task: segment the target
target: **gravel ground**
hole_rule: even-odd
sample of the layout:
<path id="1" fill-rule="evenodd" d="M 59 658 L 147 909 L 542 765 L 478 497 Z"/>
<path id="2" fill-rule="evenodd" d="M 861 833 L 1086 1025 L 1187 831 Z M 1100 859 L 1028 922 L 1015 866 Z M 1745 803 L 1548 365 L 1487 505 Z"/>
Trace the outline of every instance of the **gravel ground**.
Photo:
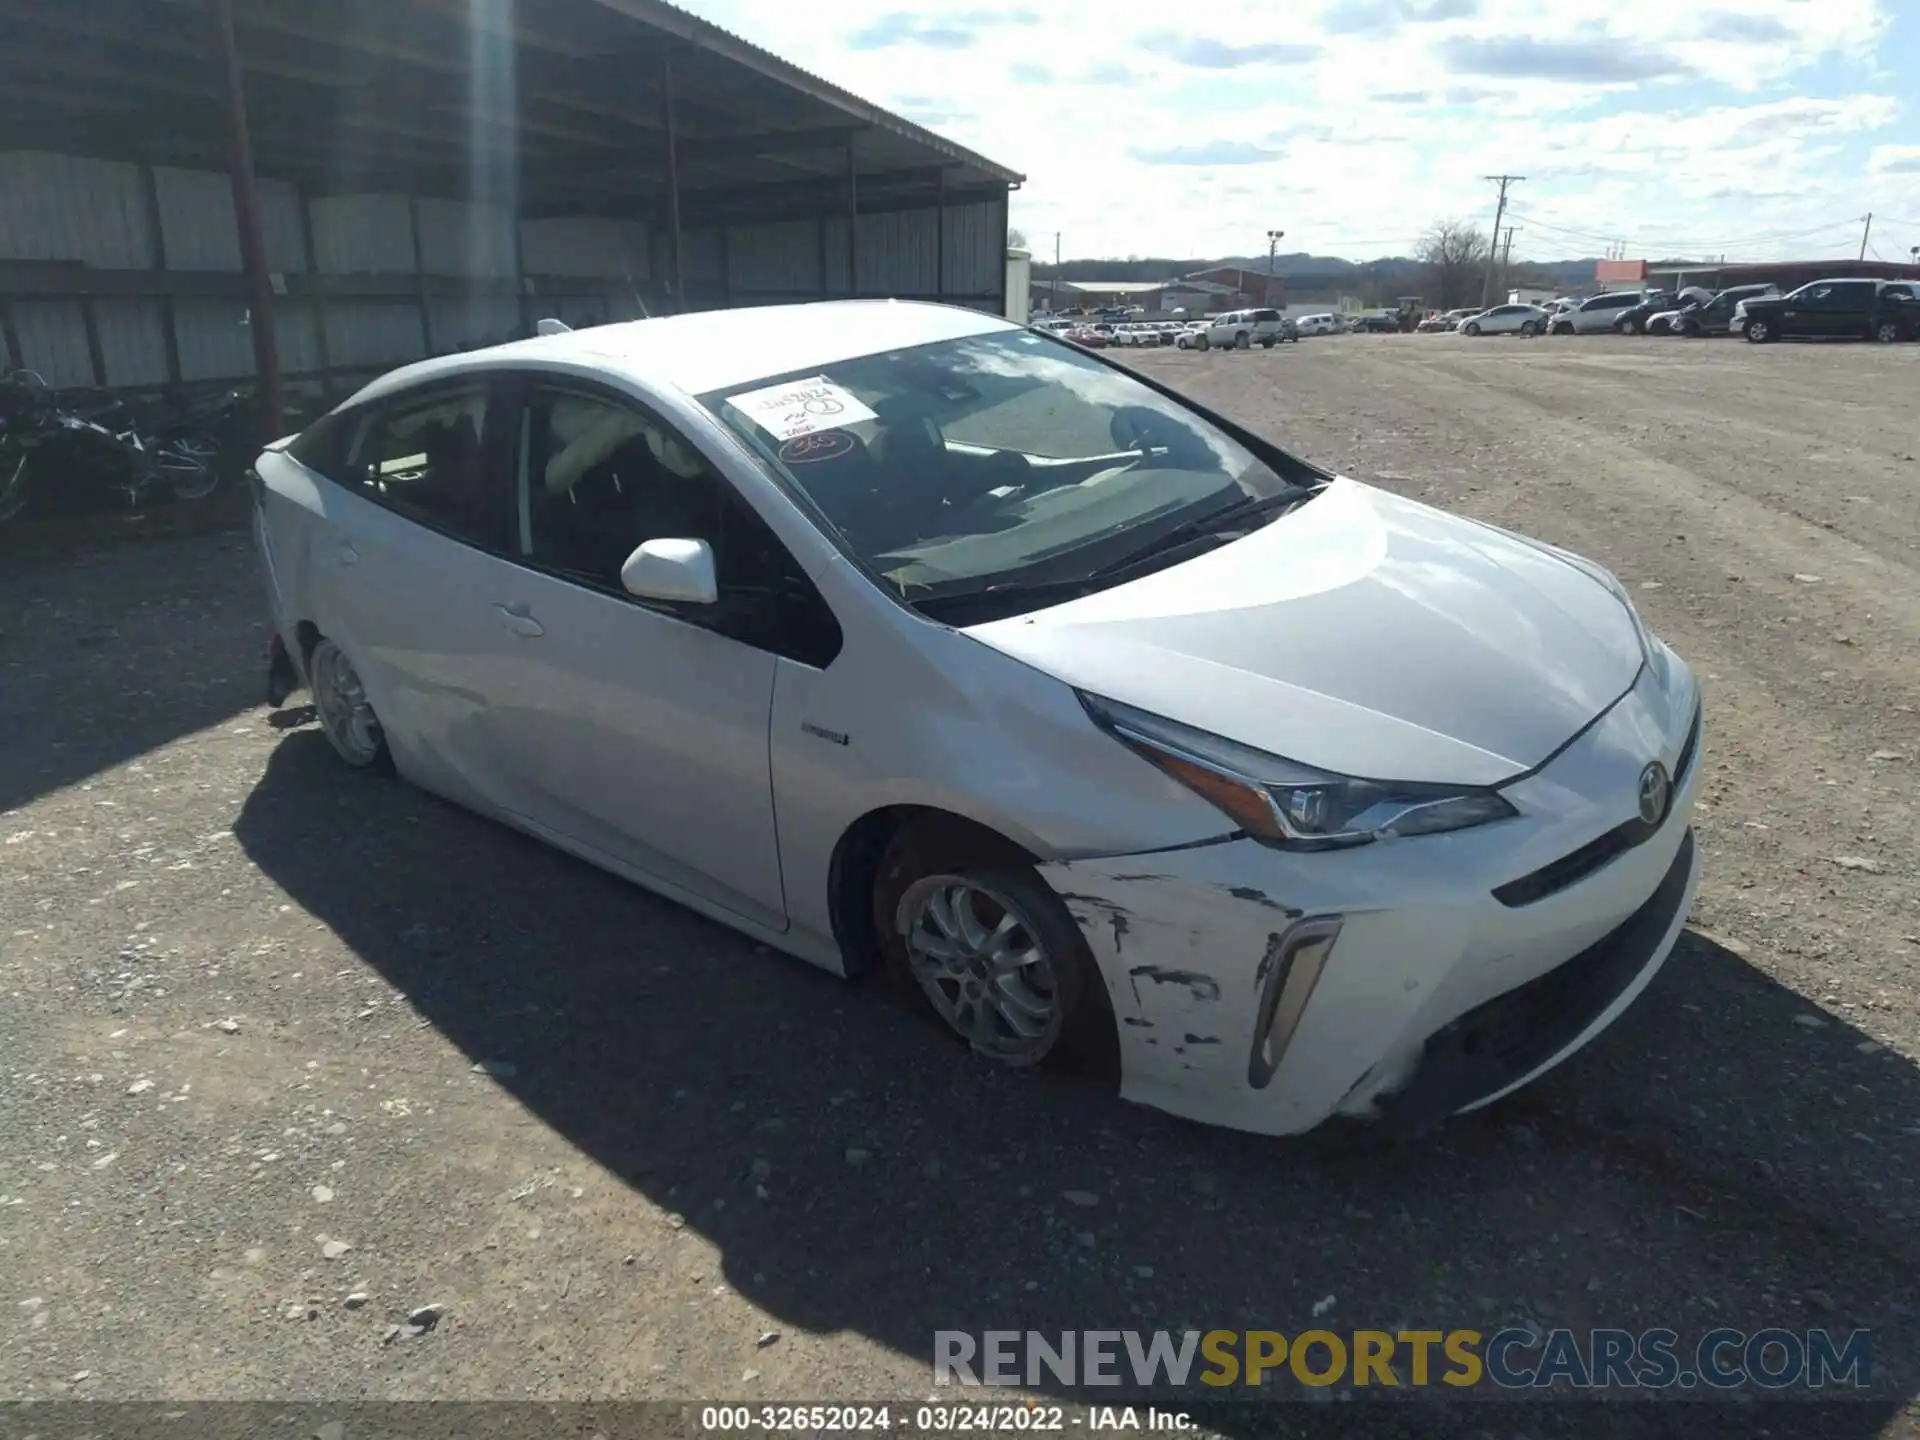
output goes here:
<path id="1" fill-rule="evenodd" d="M 1349 336 L 1248 354 L 1152 352 L 1131 362 L 1338 470 L 1575 548 L 1613 567 L 1707 683 L 1709 726 L 1699 825 L 1708 866 L 1692 928 L 1656 985 L 1604 1040 L 1524 1095 L 1416 1145 L 1344 1153 L 1203 1130 L 1123 1105 L 1087 1083 L 985 1071 L 943 1045 L 877 987 L 850 987 L 405 785 L 345 775 L 311 724 L 276 725 L 259 702 L 266 638 L 248 540 L 232 531 L 8 560 L 0 569 L 0 989 L 0 1396 L 51 1398 L 823 1398 L 923 1396 L 934 1329 L 1626 1326 L 1874 1329 L 1878 1396 L 1831 1408 L 1688 1407 L 1687 1429 L 1730 1416 L 1740 1434 L 1914 1434 L 1920 1201 L 1920 885 L 1915 875 L 1920 686 L 1920 351 L 1888 348 Z M 1557 1411 L 1477 1408 L 1468 1433 L 1541 1436 L 1577 1422 Z M 1293 1424 L 1257 1406 L 1215 1422 L 1233 1435 Z M 1608 1433 L 1671 1433 L 1632 1406 Z M 1369 1405 L 1365 1434 L 1403 1433 Z"/>

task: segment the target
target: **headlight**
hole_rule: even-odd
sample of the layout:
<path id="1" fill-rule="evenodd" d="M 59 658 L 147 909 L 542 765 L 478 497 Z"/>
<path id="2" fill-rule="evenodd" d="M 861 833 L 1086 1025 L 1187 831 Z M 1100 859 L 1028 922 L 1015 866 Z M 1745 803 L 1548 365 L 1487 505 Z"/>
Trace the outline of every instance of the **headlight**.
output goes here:
<path id="1" fill-rule="evenodd" d="M 1113 701 L 1076 692 L 1094 722 L 1159 769 L 1225 813 L 1253 838 L 1290 850 L 1341 849 L 1387 838 L 1426 835 L 1468 828 L 1518 815 L 1513 806 L 1497 792 L 1472 787 L 1363 780 L 1321 771 Z"/>

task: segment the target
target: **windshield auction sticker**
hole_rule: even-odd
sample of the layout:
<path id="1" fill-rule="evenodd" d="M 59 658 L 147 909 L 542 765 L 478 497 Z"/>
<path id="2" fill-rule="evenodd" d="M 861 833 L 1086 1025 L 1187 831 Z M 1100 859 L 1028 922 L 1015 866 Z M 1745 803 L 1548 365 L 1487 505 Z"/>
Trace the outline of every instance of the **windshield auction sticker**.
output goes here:
<path id="1" fill-rule="evenodd" d="M 849 392 L 822 376 L 749 391 L 728 398 L 727 403 L 742 413 L 779 442 L 794 438 L 878 419 L 874 412 Z"/>

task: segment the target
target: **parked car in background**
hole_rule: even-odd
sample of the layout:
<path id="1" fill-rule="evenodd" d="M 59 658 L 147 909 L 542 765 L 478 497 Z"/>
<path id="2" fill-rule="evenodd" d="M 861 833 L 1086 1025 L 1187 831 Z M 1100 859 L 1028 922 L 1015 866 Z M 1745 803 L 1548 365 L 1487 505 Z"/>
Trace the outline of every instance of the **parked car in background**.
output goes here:
<path id="1" fill-rule="evenodd" d="M 1178 349 L 1193 349 L 1204 348 L 1202 344 L 1206 337 L 1207 321 L 1189 322 L 1177 328 L 1173 343 Z"/>
<path id="2" fill-rule="evenodd" d="M 1469 317 L 1459 327 L 1461 333 L 1470 336 L 1508 334 L 1531 336 L 1545 333 L 1547 314 L 1542 308 L 1530 305 L 1509 304 L 1497 306 Z"/>
<path id="3" fill-rule="evenodd" d="M 1741 301 L 1780 294 L 1778 287 L 1771 284 L 1756 284 L 1725 289 L 1699 302 L 1687 304 L 1663 316 L 1655 316 L 1649 323 L 1649 333 L 1661 333 L 1654 328 L 1661 319 L 1667 320 L 1664 332 L 1691 338 L 1726 335 L 1731 332 Z"/>
<path id="4" fill-rule="evenodd" d="M 1297 341 L 1299 337 L 1298 327 L 1277 309 L 1260 308 L 1225 313 L 1211 319 L 1205 333 L 1206 344 L 1198 348 L 1220 347 L 1244 349 L 1254 345 L 1269 349 L 1281 341 Z"/>
<path id="5" fill-rule="evenodd" d="M 1338 317 L 1330 312 L 1322 312 L 1299 317 L 1295 323 L 1298 336 L 1324 336 L 1340 333 L 1341 327 Z"/>
<path id="6" fill-rule="evenodd" d="M 1401 333 L 1401 324 L 1398 316 L 1390 313 L 1377 313 L 1357 317 L 1352 327 L 1356 333 Z"/>
<path id="7" fill-rule="evenodd" d="M 1135 1100 L 1192 1120 L 1271 1135 L 1305 1131 L 1336 1115 L 1416 1132 L 1526 1086 L 1596 1038 L 1645 992 L 1683 932 L 1702 866 L 1690 820 L 1703 770 L 1701 689 L 1687 663 L 1647 630 L 1618 578 L 1569 552 L 1334 474 L 1105 361 L 996 317 L 950 306 L 846 301 L 674 315 L 433 359 L 389 374 L 256 460 L 253 525 L 273 625 L 268 682 L 276 706 L 304 684 L 341 778 L 288 790 L 289 830 L 387 770 L 839 977 L 882 967 L 954 1052 L 928 1055 L 913 1079 L 1007 1104 L 977 1069 L 1074 1063 Z M 369 850 L 394 843 L 406 805 L 356 800 Z"/>
<path id="8" fill-rule="evenodd" d="M 1611 331 L 1615 320 L 1624 312 L 1641 303 L 1644 291 L 1622 291 L 1595 295 L 1569 307 L 1553 318 L 1550 332 L 1556 335 L 1601 333 Z"/>
<path id="9" fill-rule="evenodd" d="M 1638 335 L 1650 333 L 1649 324 L 1654 317 L 1685 303 L 1677 293 L 1663 290 L 1650 290 L 1643 293 L 1638 303 L 1617 312 L 1611 326 L 1616 333 Z"/>
<path id="10" fill-rule="evenodd" d="M 1845 278 L 1815 281 L 1784 296 L 1744 301 L 1743 333 L 1750 343 L 1767 343 L 1783 338 L 1851 338 L 1891 342 L 1915 338 L 1920 331 L 1920 310 L 1915 283 Z"/>

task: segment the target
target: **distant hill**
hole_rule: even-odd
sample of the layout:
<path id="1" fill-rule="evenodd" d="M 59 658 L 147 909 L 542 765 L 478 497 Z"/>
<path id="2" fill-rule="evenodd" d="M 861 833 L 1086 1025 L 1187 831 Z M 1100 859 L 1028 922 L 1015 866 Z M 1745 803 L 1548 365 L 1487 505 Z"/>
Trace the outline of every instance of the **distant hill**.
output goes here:
<path id="1" fill-rule="evenodd" d="M 1289 282 L 1289 291 L 1301 296 L 1335 295 L 1341 293 L 1382 296 L 1416 293 L 1426 268 L 1417 258 L 1401 256 L 1358 262 L 1336 257 L 1299 252 L 1275 256 L 1272 270 Z M 1162 281 L 1217 267 L 1236 267 L 1262 273 L 1268 269 L 1268 257 L 1264 254 L 1203 258 L 1138 257 L 1063 261 L 1057 272 L 1064 279 L 1103 281 Z M 1592 284 L 1596 259 L 1586 258 L 1514 264 L 1511 280 L 1514 285 L 1562 289 Z M 1035 262 L 1032 274 L 1037 279 L 1054 277 L 1056 270 L 1052 264 Z"/>

